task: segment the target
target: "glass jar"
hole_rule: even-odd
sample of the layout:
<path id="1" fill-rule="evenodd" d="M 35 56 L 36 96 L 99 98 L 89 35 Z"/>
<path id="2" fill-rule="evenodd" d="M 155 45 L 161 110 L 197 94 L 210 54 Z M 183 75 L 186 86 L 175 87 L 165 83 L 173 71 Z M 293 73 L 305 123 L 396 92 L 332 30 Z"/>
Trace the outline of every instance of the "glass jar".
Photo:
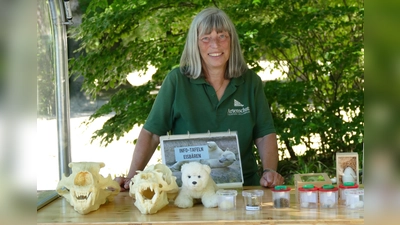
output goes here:
<path id="1" fill-rule="evenodd" d="M 339 185 L 339 204 L 344 205 L 346 205 L 346 192 L 350 190 L 358 190 L 359 187 L 358 184 L 357 184 L 353 182 L 344 182 L 344 183 Z"/>
<path id="2" fill-rule="evenodd" d="M 217 190 L 216 194 L 218 195 L 218 208 L 222 210 L 228 210 L 235 209 L 236 207 L 236 201 L 237 191 L 235 190 L 229 190 L 219 189 L 221 190 Z"/>
<path id="3" fill-rule="evenodd" d="M 262 199 L 264 192 L 263 190 L 244 190 L 242 191 L 242 195 L 244 198 L 245 206 L 246 210 L 259 210 L 261 209 Z"/>
<path id="4" fill-rule="evenodd" d="M 272 190 L 271 188 L 273 204 L 274 208 L 289 208 L 290 204 L 290 190 L 292 190 L 288 187 L 283 185 L 278 185 L 280 186 L 275 186 Z"/>
<path id="5" fill-rule="evenodd" d="M 298 189 L 300 197 L 300 207 L 303 208 L 317 208 L 318 202 L 318 188 L 316 187 L 312 184 L 307 184 L 305 185 L 304 185 Z"/>
<path id="6" fill-rule="evenodd" d="M 349 189 L 351 190 L 346 190 L 346 208 L 351 209 L 360 209 L 364 208 L 364 190 L 362 189 Z"/>
<path id="7" fill-rule="evenodd" d="M 338 200 L 338 188 L 333 186 L 334 185 L 324 185 L 320 188 L 319 189 L 319 197 L 320 207 L 323 208 L 333 208 L 337 206 Z"/>

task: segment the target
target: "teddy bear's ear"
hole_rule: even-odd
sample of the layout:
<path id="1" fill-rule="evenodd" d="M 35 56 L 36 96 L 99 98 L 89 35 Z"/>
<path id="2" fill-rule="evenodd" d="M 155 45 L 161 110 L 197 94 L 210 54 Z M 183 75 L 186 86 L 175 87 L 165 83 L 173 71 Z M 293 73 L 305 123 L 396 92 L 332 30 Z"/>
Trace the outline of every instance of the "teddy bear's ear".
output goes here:
<path id="1" fill-rule="evenodd" d="M 184 163 L 181 167 L 181 171 L 183 171 L 187 165 L 189 163 Z"/>
<path id="2" fill-rule="evenodd" d="M 207 165 L 203 164 L 203 168 L 206 172 L 207 171 L 208 174 L 212 173 L 211 172 L 211 168 Z"/>

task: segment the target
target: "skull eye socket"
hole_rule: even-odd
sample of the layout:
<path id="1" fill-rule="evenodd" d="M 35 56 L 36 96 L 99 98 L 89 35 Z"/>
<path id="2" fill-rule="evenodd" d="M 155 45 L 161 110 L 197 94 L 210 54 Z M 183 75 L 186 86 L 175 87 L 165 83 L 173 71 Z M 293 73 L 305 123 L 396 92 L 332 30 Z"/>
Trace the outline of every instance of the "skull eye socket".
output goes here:
<path id="1" fill-rule="evenodd" d="M 64 191 L 69 191 L 67 192 L 71 191 L 66 187 L 64 186 L 59 190 Z"/>
<path id="2" fill-rule="evenodd" d="M 188 176 L 188 178 L 191 178 L 191 176 Z"/>

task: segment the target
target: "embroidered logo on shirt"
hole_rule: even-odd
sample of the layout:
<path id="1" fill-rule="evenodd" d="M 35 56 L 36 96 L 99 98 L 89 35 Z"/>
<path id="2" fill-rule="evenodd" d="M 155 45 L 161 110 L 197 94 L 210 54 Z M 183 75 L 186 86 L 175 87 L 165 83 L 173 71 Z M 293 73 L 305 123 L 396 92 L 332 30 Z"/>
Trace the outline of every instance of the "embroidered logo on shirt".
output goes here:
<path id="1" fill-rule="evenodd" d="M 244 105 L 235 99 L 234 100 L 234 106 L 237 107 L 243 107 Z"/>
<path id="2" fill-rule="evenodd" d="M 234 100 L 234 107 L 242 107 L 240 108 L 228 109 L 227 114 L 228 116 L 241 115 L 247 114 L 250 113 L 250 108 L 248 107 L 244 107 L 244 105 L 235 99 Z"/>
<path id="3" fill-rule="evenodd" d="M 236 115 L 242 115 L 250 113 L 250 111 L 249 107 L 245 107 L 247 108 L 235 109 L 228 109 L 227 115 L 228 114 L 229 116 Z"/>

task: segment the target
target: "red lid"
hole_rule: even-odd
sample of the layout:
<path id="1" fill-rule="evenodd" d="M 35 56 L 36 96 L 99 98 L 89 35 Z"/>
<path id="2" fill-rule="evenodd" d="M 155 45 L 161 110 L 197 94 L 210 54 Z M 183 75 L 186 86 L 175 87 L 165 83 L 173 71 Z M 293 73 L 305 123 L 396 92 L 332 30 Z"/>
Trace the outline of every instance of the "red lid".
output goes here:
<path id="1" fill-rule="evenodd" d="M 338 188 L 332 185 L 323 185 L 320 189 L 319 187 L 319 191 L 324 192 L 328 192 L 337 191 L 338 189 Z"/>
<path id="2" fill-rule="evenodd" d="M 299 191 L 309 192 L 318 191 L 318 188 L 311 184 L 307 184 L 305 185 L 301 186 L 303 187 L 298 188 Z"/>
<path id="3" fill-rule="evenodd" d="M 344 183 L 339 185 L 339 188 L 344 189 L 352 189 L 360 187 L 358 186 L 359 185 L 353 182 L 346 182 Z"/>

